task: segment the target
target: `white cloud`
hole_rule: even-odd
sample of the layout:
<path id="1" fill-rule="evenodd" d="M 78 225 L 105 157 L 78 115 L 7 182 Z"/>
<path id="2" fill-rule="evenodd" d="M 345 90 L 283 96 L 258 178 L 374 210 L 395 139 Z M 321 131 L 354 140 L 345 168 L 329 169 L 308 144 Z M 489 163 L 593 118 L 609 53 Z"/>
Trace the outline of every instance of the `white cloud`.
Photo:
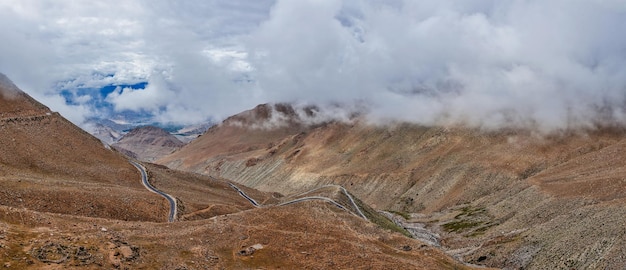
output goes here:
<path id="1" fill-rule="evenodd" d="M 303 0 L 221 1 L 112 0 L 108 1 L 36 0 L 5 0 L 0 3 L 0 33 L 6 42 L 0 43 L 0 70 L 28 92 L 43 96 L 57 95 L 59 88 L 96 87 L 113 84 L 130 84 L 151 80 L 146 90 L 123 90 L 107 97 L 117 110 L 142 110 L 154 112 L 159 121 L 187 122 L 202 121 L 210 117 L 221 118 L 265 102 L 368 104 L 370 116 L 377 121 L 393 119 L 427 124 L 460 122 L 474 126 L 495 127 L 524 124 L 550 130 L 575 125 L 589 125 L 599 117 L 624 124 L 626 111 L 626 36 L 618 34 L 626 25 L 626 6 L 622 0 L 589 1 L 583 0 L 526 1 L 496 0 L 413 1 L 405 0 L 366 1 Z M 64 109 L 57 100 L 48 105 L 56 110 Z M 93 110 L 75 110 L 88 116 Z"/>
<path id="2" fill-rule="evenodd" d="M 170 89 L 170 87 L 164 79 L 158 73 L 151 76 L 145 89 L 141 89 L 123 88 L 119 87 L 113 92 L 106 97 L 106 100 L 113 104 L 116 111 L 130 110 L 135 111 L 143 110 L 147 111 L 158 112 L 158 111 L 176 98 L 176 92 Z"/>
<path id="3" fill-rule="evenodd" d="M 50 108 L 58 112 L 71 122 L 76 123 L 82 123 L 89 117 L 93 116 L 94 114 L 93 110 L 89 106 L 80 104 L 78 105 L 68 105 L 63 97 L 56 95 L 42 95 L 34 94 L 33 97 Z"/>
<path id="4" fill-rule="evenodd" d="M 272 99 L 327 101 L 367 100 L 372 104 L 371 115 L 378 119 L 397 119 L 427 124 L 440 123 L 462 123 L 490 128 L 509 125 L 530 124 L 546 130 L 574 125 L 585 126 L 601 117 L 595 112 L 598 107 L 608 108 L 616 121 L 622 121 L 626 102 L 626 66 L 617 64 L 626 61 L 626 36 L 615 34 L 626 25 L 626 7 L 617 1 L 590 2 L 590 1 L 379 1 L 351 1 L 349 5 L 338 6 L 338 2 L 300 1 L 278 1 L 271 14 L 271 18 L 256 31 L 249 45 L 256 53 L 252 63 L 259 71 L 259 82 Z"/>

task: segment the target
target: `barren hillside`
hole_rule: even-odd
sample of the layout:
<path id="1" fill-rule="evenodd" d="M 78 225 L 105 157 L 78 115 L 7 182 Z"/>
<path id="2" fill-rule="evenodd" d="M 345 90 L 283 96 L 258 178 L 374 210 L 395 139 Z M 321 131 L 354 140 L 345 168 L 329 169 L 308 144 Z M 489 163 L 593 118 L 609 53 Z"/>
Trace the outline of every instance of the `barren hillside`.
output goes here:
<path id="1" fill-rule="evenodd" d="M 166 205 L 159 197 L 146 191 L 138 180 L 138 171 L 121 155 L 105 148 L 101 142 L 60 116 L 34 100 L 17 88 L 11 89 L 1 88 L 2 93 L 11 92 L 11 96 L 0 96 L 0 113 L 3 117 L 0 121 L 0 181 L 3 187 L 0 191 L 0 205 L 30 209 L 38 211 L 71 214 L 129 220 L 144 220 L 159 221 L 167 210 Z"/>
<path id="2" fill-rule="evenodd" d="M 547 135 L 525 130 L 484 131 L 459 127 L 429 127 L 398 123 L 386 126 L 373 126 L 358 120 L 351 123 L 329 123 L 311 127 L 289 124 L 298 118 L 275 109 L 268 113 L 258 109 L 226 120 L 187 146 L 158 162 L 171 167 L 229 179 L 265 191 L 276 191 L 289 194 L 328 184 L 340 184 L 377 209 L 394 211 L 407 217 L 409 221 L 441 235 L 441 243 L 449 253 L 469 262 L 495 267 L 541 269 L 571 268 L 578 269 L 621 269 L 626 267 L 626 234 L 624 214 L 626 198 L 626 132 L 619 128 L 604 128 L 570 131 Z M 267 128 L 262 119 L 251 123 L 233 124 L 232 119 L 255 119 L 249 115 L 268 115 L 281 119 L 290 119 L 276 128 Z"/>

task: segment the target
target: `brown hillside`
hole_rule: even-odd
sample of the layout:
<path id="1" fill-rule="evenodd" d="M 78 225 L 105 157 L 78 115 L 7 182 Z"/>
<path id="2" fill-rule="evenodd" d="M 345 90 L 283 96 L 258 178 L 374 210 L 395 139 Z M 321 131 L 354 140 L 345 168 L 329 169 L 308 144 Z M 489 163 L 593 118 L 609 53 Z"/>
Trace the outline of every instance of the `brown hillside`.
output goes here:
<path id="1" fill-rule="evenodd" d="M 162 220 L 167 206 L 161 198 L 148 192 L 141 184 L 138 171 L 121 155 L 105 148 L 101 142 L 57 114 L 51 112 L 45 107 L 18 89 L 7 89 L 5 83 L 0 91 L 11 94 L 10 98 L 0 94 L 0 111 L 4 117 L 0 121 L 0 182 L 3 187 L 0 191 L 0 205 L 20 207 L 39 211 L 72 214 L 128 220 Z"/>
<path id="2" fill-rule="evenodd" d="M 123 269 L 473 269 L 452 260 L 442 252 L 399 234 L 392 234 L 332 206 L 317 201 L 275 208 L 262 208 L 201 220 L 163 224 L 119 221 L 72 216 L 48 214 L 0 207 L 0 232 L 0 263 L 6 267 L 20 269 L 40 269 L 44 268 L 59 269 L 73 268 L 102 269 L 118 268 Z"/>
<path id="3" fill-rule="evenodd" d="M 251 110 L 246 111 L 225 120 L 221 125 L 210 128 L 203 136 L 207 138 L 219 138 L 219 141 L 213 141 L 210 139 L 197 139 L 189 143 L 185 151 L 178 153 L 176 152 L 164 159 L 168 161 L 176 160 L 182 162 L 189 162 L 181 168 L 187 168 L 198 165 L 196 161 L 202 160 L 206 159 L 207 155 L 218 156 L 222 154 L 229 155 L 248 152 L 252 150 L 271 148 L 270 144 L 275 143 L 276 138 L 281 138 L 304 131 L 307 128 L 299 123 L 292 108 L 284 105 L 274 105 L 262 104 Z M 253 123 L 259 123 L 257 126 Z"/>
<path id="4" fill-rule="evenodd" d="M 361 199 L 381 210 L 391 210 L 401 213 L 412 214 L 410 220 L 441 234 L 441 242 L 450 253 L 469 262 L 497 267 L 540 269 L 572 268 L 599 269 L 620 269 L 626 266 L 622 258 L 626 257 L 624 218 L 622 214 L 626 209 L 626 158 L 626 133 L 620 129 L 605 129 L 563 132 L 559 134 L 540 135 L 528 130 L 483 131 L 457 127 L 427 127 L 408 124 L 373 126 L 358 121 L 350 124 L 334 123 L 282 133 L 270 137 L 271 131 L 242 126 L 235 131 L 228 124 L 216 127 L 186 147 L 158 161 L 168 166 L 234 180 L 254 188 L 291 194 L 327 184 L 343 185 Z M 240 142 L 236 149 L 224 148 L 231 142 Z M 250 138 L 258 138 L 245 147 Z M 263 126 L 262 122 L 251 126 Z"/>

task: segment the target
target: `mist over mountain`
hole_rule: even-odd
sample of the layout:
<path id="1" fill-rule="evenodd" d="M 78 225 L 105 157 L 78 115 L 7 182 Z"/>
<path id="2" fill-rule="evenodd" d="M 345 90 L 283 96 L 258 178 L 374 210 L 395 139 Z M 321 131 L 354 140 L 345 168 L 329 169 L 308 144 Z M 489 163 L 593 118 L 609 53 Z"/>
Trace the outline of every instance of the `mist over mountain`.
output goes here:
<path id="1" fill-rule="evenodd" d="M 279 1 L 273 8 L 269 18 L 254 33 L 251 43 L 256 52 L 253 65 L 259 69 L 259 83 L 273 100 L 280 99 L 306 100 L 324 103 L 336 101 L 358 101 L 369 105 L 371 117 L 380 120 L 400 120 L 424 124 L 459 123 L 471 126 L 488 127 L 528 126 L 549 129 L 588 126 L 597 121 L 606 121 L 623 125 L 625 121 L 626 85 L 625 50 L 626 38 L 613 34 L 626 25 L 625 7 L 617 1 L 594 3 L 583 1 L 446 1 L 389 1 L 376 3 L 361 1 L 344 4 L 333 2 L 319 4 L 314 1 L 295 2 Z"/>
<path id="2" fill-rule="evenodd" d="M 0 95 L 1 93 L 4 98 L 9 98 L 13 96 L 14 94 L 18 92 L 18 89 L 10 79 L 5 75 L 1 73 L 0 74 Z"/>
<path id="3" fill-rule="evenodd" d="M 262 191 L 290 194 L 306 194 L 308 190 L 322 190 L 330 185 L 343 186 L 363 202 L 401 221 L 420 240 L 442 246 L 446 253 L 464 262 L 503 269 L 623 269 L 625 265 L 626 245 L 624 225 L 626 209 L 626 128 L 600 127 L 594 130 L 561 132 L 539 136 L 534 131 L 522 129 L 489 130 L 456 126 L 448 127 L 430 126 L 404 122 L 385 125 L 371 125 L 363 115 L 354 115 L 347 121 L 318 121 L 318 107 L 299 108 L 286 104 L 263 104 L 228 118 L 182 148 L 156 161 L 171 168 L 217 177 L 222 177 Z"/>
<path id="4" fill-rule="evenodd" d="M 621 0 L 595 1 L 515 1 L 511 0 L 429 1 L 390 0 L 386 1 L 240 1 L 187 1 L 178 5 L 167 1 L 135 1 L 131 3 L 119 0 L 97 6 L 69 1 L 40 2 L 4 1 L 0 6 L 0 32 L 9 42 L 0 46 L 0 70 L 10 75 L 34 97 L 79 124 L 89 118 L 134 112 L 148 117 L 151 122 L 193 124 L 211 119 L 217 121 L 261 103 L 276 102 L 302 103 L 323 106 L 330 104 L 364 107 L 373 122 L 406 121 L 422 124 L 460 124 L 474 127 L 493 128 L 523 126 L 549 131 L 603 125 L 624 125 L 626 96 L 626 36 L 617 34 L 626 27 L 626 8 Z"/>

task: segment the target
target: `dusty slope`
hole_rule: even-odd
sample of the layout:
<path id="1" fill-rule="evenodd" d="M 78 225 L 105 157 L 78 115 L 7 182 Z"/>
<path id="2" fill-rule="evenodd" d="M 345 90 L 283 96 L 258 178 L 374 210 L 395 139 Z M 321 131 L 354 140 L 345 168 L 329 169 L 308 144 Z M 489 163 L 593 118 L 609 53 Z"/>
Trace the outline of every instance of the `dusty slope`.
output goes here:
<path id="1" fill-rule="evenodd" d="M 352 124 L 331 123 L 308 129 L 299 128 L 270 137 L 271 130 L 240 127 L 224 124 L 211 130 L 188 146 L 159 161 L 171 167 L 227 178 L 262 190 L 292 193 L 331 183 L 342 185 L 375 208 L 415 213 L 413 219 L 441 234 L 443 244 L 453 253 L 468 261 L 498 267 L 544 269 L 567 268 L 604 269 L 622 269 L 626 266 L 625 219 L 626 201 L 626 134 L 622 129 L 604 128 L 593 131 L 575 131 L 542 137 L 524 129 L 492 132 L 459 128 L 426 127 L 404 124 L 381 127 L 370 126 L 358 121 Z M 239 142 L 237 149 L 225 148 L 231 142 Z"/>
<path id="2" fill-rule="evenodd" d="M 65 269 L 79 266 L 86 269 L 109 269 L 113 268 L 130 269 L 471 269 L 453 261 L 442 252 L 400 235 L 386 232 L 373 225 L 326 204 L 313 202 L 276 208 L 264 208 L 215 217 L 210 219 L 163 224 L 115 221 L 81 217 L 46 214 L 0 207 L 0 264 L 17 269 Z"/>
<path id="3" fill-rule="evenodd" d="M 119 151 L 126 153 L 130 156 L 138 159 L 142 161 L 151 162 L 178 149 L 184 145 L 184 143 L 166 131 L 160 128 L 151 126 L 137 127 L 123 136 L 115 143 L 112 146 L 117 149 L 122 149 Z"/>
<path id="4" fill-rule="evenodd" d="M 25 208 L 39 211 L 82 215 L 130 220 L 146 220 L 157 221 L 162 220 L 167 206 L 161 198 L 146 191 L 139 181 L 139 173 L 123 156 L 105 148 L 101 142 L 31 98 L 16 88 L 7 89 L 5 85 L 16 86 L 4 82 L 0 88 L 1 93 L 11 93 L 11 95 L 0 95 L 0 138 L 0 205 Z"/>

